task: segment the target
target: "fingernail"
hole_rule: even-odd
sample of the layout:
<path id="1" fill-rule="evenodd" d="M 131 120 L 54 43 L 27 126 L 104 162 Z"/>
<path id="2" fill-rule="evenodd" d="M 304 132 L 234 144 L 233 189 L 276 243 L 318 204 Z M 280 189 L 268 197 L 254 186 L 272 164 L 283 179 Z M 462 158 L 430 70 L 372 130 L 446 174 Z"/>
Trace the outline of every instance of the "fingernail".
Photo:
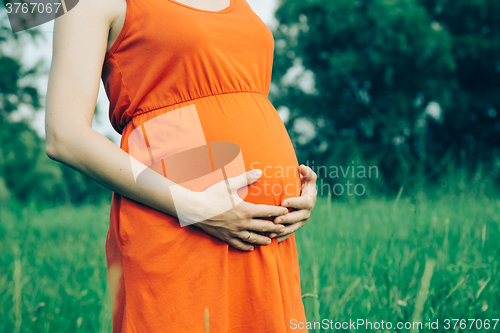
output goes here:
<path id="1" fill-rule="evenodd" d="M 254 176 L 258 177 L 262 175 L 262 170 L 258 169 L 257 169 L 253 170 L 253 172 Z"/>
<path id="2" fill-rule="evenodd" d="M 288 202 L 283 202 L 282 204 L 283 206 L 287 206 L 288 204 Z"/>
<path id="3" fill-rule="evenodd" d="M 268 236 L 271 238 L 277 237 L 276 236 L 277 234 L 276 233 L 272 233 Z"/>
<path id="4" fill-rule="evenodd" d="M 269 240 L 268 238 L 266 241 L 266 244 L 270 244 L 271 242 L 270 238 Z"/>
<path id="5" fill-rule="evenodd" d="M 284 220 L 282 218 L 278 218 L 277 222 L 280 223 Z"/>
<path id="6" fill-rule="evenodd" d="M 286 230 L 283 228 L 282 228 L 278 230 L 280 231 L 278 232 L 282 233 Z"/>

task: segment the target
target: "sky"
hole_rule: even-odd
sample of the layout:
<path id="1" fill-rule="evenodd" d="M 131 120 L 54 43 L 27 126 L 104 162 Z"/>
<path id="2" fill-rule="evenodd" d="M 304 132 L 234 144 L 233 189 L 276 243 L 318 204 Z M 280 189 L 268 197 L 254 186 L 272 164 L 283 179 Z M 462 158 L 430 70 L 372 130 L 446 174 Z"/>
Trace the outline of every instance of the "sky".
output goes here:
<path id="1" fill-rule="evenodd" d="M 44 61 L 45 65 L 45 74 L 41 76 L 36 83 L 42 96 L 45 96 L 47 86 L 48 74 L 52 52 L 52 43 L 53 21 L 38 27 L 41 32 L 42 37 L 36 41 L 31 41 L 25 44 L 23 50 L 23 62 L 28 66 L 33 65 L 39 61 Z M 97 102 L 99 113 L 94 117 L 93 128 L 97 131 L 119 144 L 120 136 L 111 126 L 108 116 L 109 104 L 101 81 L 100 89 Z M 274 17 L 274 13 L 278 4 L 278 0 L 247 0 L 254 11 L 270 28 L 274 27 L 277 23 Z M 43 110 L 33 115 L 26 111 L 20 110 L 16 116 L 20 118 L 25 117 L 30 117 L 33 128 L 38 132 L 40 136 L 44 137 L 44 114 Z M 182 0 L 176 0 L 182 2 Z"/>

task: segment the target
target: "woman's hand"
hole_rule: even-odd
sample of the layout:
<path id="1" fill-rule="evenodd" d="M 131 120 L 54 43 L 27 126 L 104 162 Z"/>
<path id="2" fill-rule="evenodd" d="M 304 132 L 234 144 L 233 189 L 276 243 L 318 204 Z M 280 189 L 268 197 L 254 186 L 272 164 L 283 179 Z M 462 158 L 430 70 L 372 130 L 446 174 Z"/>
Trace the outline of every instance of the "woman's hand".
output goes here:
<path id="1" fill-rule="evenodd" d="M 296 230 L 305 225 L 316 203 L 317 191 L 316 184 L 317 176 L 311 168 L 302 165 L 299 167 L 299 171 L 301 178 L 301 196 L 292 198 L 285 199 L 282 203 L 282 206 L 286 207 L 292 210 L 291 212 L 283 216 L 275 218 L 275 223 L 283 224 L 286 225 L 284 233 L 278 234 L 274 233 L 270 234 L 270 238 L 278 237 L 278 242 L 281 242 L 289 238 Z"/>
<path id="2" fill-rule="evenodd" d="M 269 205 L 257 205 L 245 202 L 236 194 L 236 191 L 257 181 L 262 175 L 262 171 L 257 169 L 245 173 L 237 177 L 228 179 L 229 186 L 235 206 L 230 209 L 225 211 L 221 204 L 229 196 L 228 187 L 226 182 L 220 182 L 197 194 L 194 202 L 196 203 L 187 215 L 188 222 L 227 243 L 237 249 L 244 251 L 252 251 L 255 245 L 267 245 L 271 243 L 271 239 L 261 233 L 271 233 L 280 234 L 286 230 L 285 226 L 281 224 L 276 224 L 271 221 L 261 219 L 271 217 L 282 216 L 288 213 L 288 208 Z M 185 202 L 191 202 L 191 206 L 193 201 L 189 199 Z M 213 216 L 217 213 L 223 211 L 223 213 Z"/>

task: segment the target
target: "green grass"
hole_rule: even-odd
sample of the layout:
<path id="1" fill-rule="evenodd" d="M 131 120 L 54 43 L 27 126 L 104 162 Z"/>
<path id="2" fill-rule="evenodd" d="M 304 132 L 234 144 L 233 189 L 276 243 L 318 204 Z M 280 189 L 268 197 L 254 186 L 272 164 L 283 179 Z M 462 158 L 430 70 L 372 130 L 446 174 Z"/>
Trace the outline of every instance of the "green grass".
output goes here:
<path id="1" fill-rule="evenodd" d="M 325 318 L 339 322 L 361 319 L 373 322 L 389 321 L 393 324 L 421 319 L 423 323 L 439 321 L 439 331 L 444 331 L 444 319 L 500 319 L 500 266 L 500 202 L 485 199 L 459 197 L 450 196 L 434 202 L 422 198 L 413 203 L 408 199 L 399 200 L 372 199 L 357 203 L 329 203 L 325 200 L 321 200 L 311 220 L 297 235 L 303 292 L 313 294 L 304 298 L 308 321 L 318 321 Z M 423 278 L 426 263 L 428 267 L 427 276 Z M 420 287 L 420 307 L 417 302 Z M 499 323 L 493 331 L 500 331 Z M 319 332 L 325 330 L 317 329 L 310 332 Z M 357 331 L 376 331 L 361 329 Z M 430 279 L 427 287 L 425 281 Z"/>
<path id="2" fill-rule="evenodd" d="M 389 321 L 393 323 L 417 320 L 425 322 L 439 320 L 439 331 L 444 331 L 444 319 L 489 319 L 500 318 L 500 252 L 500 202 L 474 196 L 450 196 L 434 201 L 423 198 L 409 200 L 370 199 L 359 202 L 331 202 L 325 198 L 320 199 L 311 220 L 296 234 L 301 268 L 302 288 L 308 321 L 327 319 L 340 322 L 361 319 L 374 322 Z M 105 206 L 85 206 L 80 208 L 62 207 L 41 211 L 2 209 L 0 215 L 0 332 L 110 332 L 110 308 L 107 287 L 104 245 L 107 230 L 109 208 Z M 500 331 L 500 322 L 494 331 L 491 327 L 487 332 Z M 313 329 L 309 332 L 323 332 L 325 329 Z M 454 331 L 466 331 L 457 326 Z M 377 331 L 361 328 L 357 331 Z"/>
<path id="3" fill-rule="evenodd" d="M 0 332 L 111 332 L 110 307 L 107 284 L 105 253 L 105 241 L 109 212 L 109 207 L 84 206 L 79 208 L 61 207 L 34 213 L 29 211 L 13 213 L 2 209 L 0 215 Z"/>

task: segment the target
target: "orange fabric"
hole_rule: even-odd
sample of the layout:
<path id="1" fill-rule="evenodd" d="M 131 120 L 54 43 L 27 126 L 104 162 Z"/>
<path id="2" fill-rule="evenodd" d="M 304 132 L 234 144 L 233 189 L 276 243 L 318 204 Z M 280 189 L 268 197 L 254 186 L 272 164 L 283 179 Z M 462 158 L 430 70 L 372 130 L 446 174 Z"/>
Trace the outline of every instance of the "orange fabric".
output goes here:
<path id="1" fill-rule="evenodd" d="M 283 123 L 267 97 L 270 84 L 274 43 L 272 34 L 244 0 L 233 0 L 227 9 L 215 12 L 196 9 L 171 0 L 128 0 L 125 24 L 114 45 L 106 54 L 102 77 L 110 103 L 110 120 L 115 129 L 122 134 L 121 148 L 129 153 L 129 137 L 133 131 L 156 117 L 194 103 L 206 142 L 229 142 L 239 145 L 246 170 L 261 168 L 264 172 L 262 179 L 250 186 L 244 200 L 249 202 L 278 205 L 286 198 L 300 195 L 300 181 L 295 153 Z M 177 219 L 113 193 L 106 251 L 113 316 L 113 332 L 205 332 L 207 320 L 211 333 L 232 332 L 237 333 L 292 332 L 290 321 L 304 322 L 305 318 L 301 295 L 299 269 L 294 235 L 278 245 L 276 238 L 269 246 L 258 246 L 250 253 L 238 251 L 194 226 L 181 227 Z M 182 144 L 173 136 L 160 144 L 170 151 L 182 150 Z"/>

